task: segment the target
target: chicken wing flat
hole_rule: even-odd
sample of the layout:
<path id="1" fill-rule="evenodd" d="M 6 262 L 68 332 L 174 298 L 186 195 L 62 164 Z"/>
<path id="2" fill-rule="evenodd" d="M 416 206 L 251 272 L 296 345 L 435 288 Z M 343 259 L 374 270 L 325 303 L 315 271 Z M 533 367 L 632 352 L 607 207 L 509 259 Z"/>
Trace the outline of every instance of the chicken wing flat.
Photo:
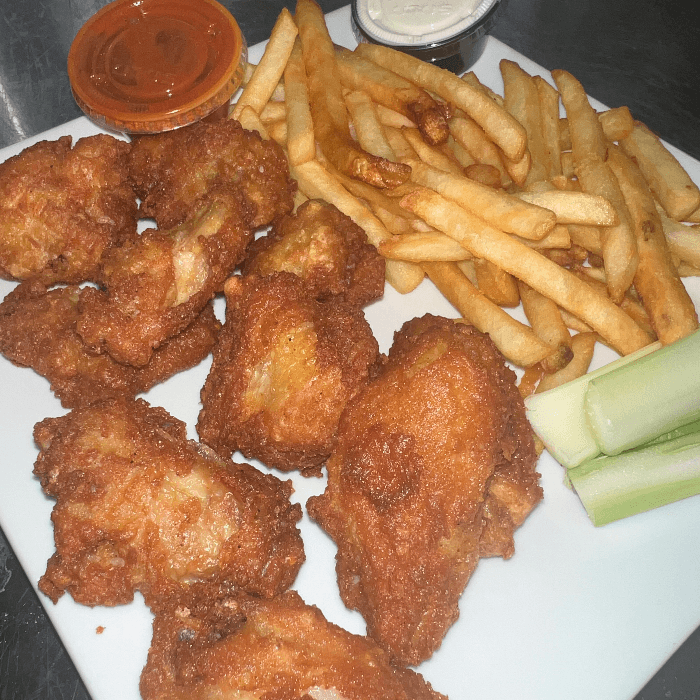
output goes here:
<path id="1" fill-rule="evenodd" d="M 226 320 L 215 349 L 212 366 L 201 395 L 202 407 L 197 426 L 200 439 L 225 456 L 239 449 L 247 458 L 256 458 L 269 466 L 284 470 L 300 469 L 304 475 L 320 475 L 322 464 L 330 452 L 340 415 L 346 403 L 366 381 L 379 355 L 377 343 L 361 310 L 335 299 L 322 303 L 312 297 L 301 279 L 286 271 L 268 276 L 231 277 L 226 284 Z"/>
<path id="2" fill-rule="evenodd" d="M 367 637 L 354 635 L 327 621 L 318 608 L 305 604 L 296 592 L 289 591 L 271 600 L 262 600 L 239 596 L 226 597 L 199 605 L 192 602 L 171 611 L 156 612 L 153 638 L 148 660 L 141 677 L 140 688 L 143 700 L 202 700 L 216 698 L 251 698 L 289 700 L 447 700 L 438 693 L 415 671 L 392 666 L 386 653 Z"/>
<path id="3" fill-rule="evenodd" d="M 287 160 L 280 146 L 272 140 L 263 140 L 257 132 L 244 130 L 237 121 L 231 119 L 212 122 L 201 122 L 176 130 L 155 135 L 141 136 L 136 140 L 130 155 L 130 177 L 141 200 L 142 213 L 155 219 L 159 227 L 169 228 L 182 222 L 191 212 L 199 199 L 213 187 L 220 185 L 235 185 L 242 193 L 242 218 L 250 228 L 255 228 L 269 224 L 273 219 L 292 210 L 296 183 L 290 179 Z"/>
<path id="4" fill-rule="evenodd" d="M 45 492 L 57 500 L 52 514 L 56 547 L 38 587 L 55 603 L 67 590 L 77 602 L 87 605 L 115 605 L 129 602 L 139 590 L 150 607 L 163 606 L 185 594 L 191 585 L 214 586 L 226 584 L 268 598 L 290 587 L 304 559 L 303 545 L 297 523 L 301 517 L 300 505 L 290 503 L 291 483 L 263 474 L 249 465 L 221 459 L 206 448 L 186 438 L 186 425 L 163 410 L 140 400 L 116 400 L 88 408 L 76 409 L 64 416 L 46 419 L 36 425 L 34 435 L 40 451 L 34 470 Z"/>
<path id="5" fill-rule="evenodd" d="M 74 283 L 96 279 L 100 260 L 106 250 L 136 236 L 137 200 L 127 176 L 127 160 L 131 145 L 106 134 L 79 139 L 71 149 L 71 137 L 66 136 L 54 141 L 41 141 L 0 165 L 0 277 L 17 280 L 37 278 L 48 284 L 61 282 Z"/>
<path id="6" fill-rule="evenodd" d="M 328 462 L 328 484 L 324 494 L 308 499 L 308 512 L 338 544 L 336 567 L 341 596 L 348 607 L 362 612 L 370 635 L 398 662 L 413 665 L 424 661 L 439 647 L 446 632 L 458 616 L 458 600 L 481 556 L 494 554 L 511 555 L 513 532 L 541 497 L 533 441 L 514 376 L 489 338 L 471 327 L 432 315 L 409 321 L 397 334 L 385 365 L 368 385 L 349 403 L 341 418 L 336 446 Z"/>
<path id="7" fill-rule="evenodd" d="M 109 251 L 104 258 L 100 278 L 103 289 L 88 288 L 81 294 L 78 331 L 85 343 L 97 352 L 107 352 L 118 362 L 142 367 L 148 363 L 155 348 L 190 325 L 216 293 L 220 292 L 227 277 L 244 256 L 246 247 L 252 238 L 252 232 L 242 218 L 242 200 L 237 188 L 223 185 L 210 191 L 199 201 L 198 208 L 183 223 L 169 230 L 147 229 L 136 240 Z"/>
<path id="8" fill-rule="evenodd" d="M 244 262 L 241 267 L 244 274 L 253 273 L 268 275 L 278 271 L 290 272 L 304 279 L 312 294 L 321 301 L 337 296 L 344 298 L 348 303 L 363 306 L 383 296 L 385 275 L 385 262 L 374 246 L 369 243 L 363 230 L 334 206 L 321 200 L 309 200 L 300 206 L 294 214 L 284 216 L 276 221 L 267 235 L 259 238 L 250 245 Z"/>
<path id="9" fill-rule="evenodd" d="M 135 367 L 117 363 L 107 353 L 96 354 L 86 346 L 77 332 L 78 307 L 82 289 L 74 285 L 47 289 L 40 281 L 28 280 L 17 286 L 0 304 L 0 353 L 17 365 L 31 368 L 49 380 L 52 391 L 66 408 L 80 407 L 119 397 L 134 397 L 177 373 L 199 364 L 211 352 L 221 326 L 210 302 L 188 327 L 159 347 L 145 366 Z"/>

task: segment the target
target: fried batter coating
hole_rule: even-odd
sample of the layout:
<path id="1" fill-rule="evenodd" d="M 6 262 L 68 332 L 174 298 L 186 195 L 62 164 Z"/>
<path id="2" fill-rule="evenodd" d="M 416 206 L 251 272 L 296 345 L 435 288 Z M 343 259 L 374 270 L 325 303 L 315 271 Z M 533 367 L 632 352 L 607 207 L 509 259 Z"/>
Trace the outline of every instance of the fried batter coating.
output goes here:
<path id="1" fill-rule="evenodd" d="M 173 610 L 155 614 L 152 646 L 139 684 L 143 700 L 201 700 L 217 698 L 258 698 L 270 700 L 446 700 L 445 696 L 438 693 L 415 671 L 392 666 L 385 652 L 367 637 L 354 635 L 327 621 L 319 609 L 305 604 L 295 591 L 289 591 L 271 600 L 256 600 L 249 597 L 231 596 L 203 604 L 191 603 Z"/>
<path id="2" fill-rule="evenodd" d="M 278 271 L 287 271 L 303 278 L 314 296 L 322 301 L 334 296 L 340 296 L 350 303 L 362 307 L 384 295 L 385 262 L 374 246 L 369 243 L 363 230 L 334 206 L 322 200 L 309 200 L 301 205 L 295 214 L 283 216 L 275 222 L 268 235 L 257 239 L 249 246 L 246 258 L 241 268 L 244 274 L 253 273 L 268 275 Z"/>
<path id="3" fill-rule="evenodd" d="M 368 624 L 368 632 L 397 662 L 413 665 L 424 661 L 439 647 L 446 632 L 458 617 L 458 600 L 481 556 L 495 554 L 512 555 L 513 532 L 541 497 L 533 439 L 514 377 L 490 339 L 470 326 L 429 315 L 409 322 L 397 333 L 387 361 L 376 377 L 349 403 L 341 418 L 337 444 L 327 464 L 329 476 L 325 494 L 309 499 L 306 509 L 338 545 L 336 568 L 341 596 L 348 607 L 360 611 Z"/>
<path id="4" fill-rule="evenodd" d="M 378 357 L 378 345 L 361 311 L 336 299 L 321 303 L 311 296 L 300 278 L 285 271 L 268 276 L 231 277 L 226 284 L 226 320 L 214 350 L 213 364 L 201 394 L 202 407 L 197 426 L 200 439 L 225 456 L 239 449 L 245 457 L 258 459 L 269 466 L 284 470 L 300 469 L 304 475 L 320 475 L 322 464 L 330 453 L 340 415 L 346 403 L 365 383 Z"/>
<path id="5" fill-rule="evenodd" d="M 305 558 L 297 523 L 301 517 L 301 506 L 290 503 L 291 483 L 263 474 L 249 465 L 224 460 L 186 436 L 186 425 L 163 410 L 140 400 L 116 400 L 73 411 L 62 417 L 45 419 L 35 426 L 34 437 L 41 450 L 34 469 L 45 492 L 57 500 L 52 514 L 56 547 L 38 588 L 55 602 L 67 590 L 77 602 L 90 606 L 127 604 L 139 590 L 150 607 L 170 604 L 196 583 L 215 588 L 224 583 L 262 597 L 271 597 L 289 588 Z"/>
<path id="6" fill-rule="evenodd" d="M 183 128 L 155 135 L 141 136 L 136 140 L 130 155 L 130 175 L 142 203 L 142 213 L 155 219 L 159 227 L 169 228 L 182 222 L 189 214 L 200 197 L 217 185 L 232 185 L 240 189 L 243 195 L 242 217 L 249 227 L 254 228 L 269 224 L 275 218 L 292 210 L 296 183 L 290 178 L 287 160 L 280 146 L 272 140 L 263 140 L 257 132 L 244 130 L 237 121 L 229 119 L 212 122 L 199 122 Z"/>
<path id="7" fill-rule="evenodd" d="M 148 229 L 136 240 L 111 250 L 105 255 L 100 278 L 105 289 L 86 289 L 81 296 L 78 332 L 86 343 L 97 352 L 107 352 L 118 362 L 142 367 L 148 363 L 155 348 L 190 325 L 210 300 L 222 289 L 224 281 L 244 256 L 246 247 L 252 238 L 252 233 L 241 217 L 241 198 L 238 189 L 228 186 L 221 186 L 210 191 L 201 199 L 197 210 L 180 225 L 170 230 Z"/>
<path id="8" fill-rule="evenodd" d="M 107 354 L 95 354 L 86 346 L 77 332 L 78 306 L 82 289 L 74 285 L 47 290 L 41 282 L 29 280 L 18 285 L 0 304 L 0 353 L 17 365 L 31 368 L 49 380 L 52 391 L 66 408 L 85 406 L 118 397 L 134 397 L 177 373 L 199 364 L 211 352 L 221 326 L 210 303 L 186 329 L 166 342 L 156 350 L 147 365 L 138 368 L 118 363 Z"/>
<path id="9" fill-rule="evenodd" d="M 127 176 L 127 159 L 131 144 L 107 135 L 97 135 L 79 139 L 71 149 L 72 138 L 67 135 L 55 141 L 41 141 L 0 165 L 0 277 L 19 280 L 37 278 L 48 284 L 59 283 L 78 283 L 96 278 L 101 257 L 106 250 L 136 236 L 137 202 Z"/>

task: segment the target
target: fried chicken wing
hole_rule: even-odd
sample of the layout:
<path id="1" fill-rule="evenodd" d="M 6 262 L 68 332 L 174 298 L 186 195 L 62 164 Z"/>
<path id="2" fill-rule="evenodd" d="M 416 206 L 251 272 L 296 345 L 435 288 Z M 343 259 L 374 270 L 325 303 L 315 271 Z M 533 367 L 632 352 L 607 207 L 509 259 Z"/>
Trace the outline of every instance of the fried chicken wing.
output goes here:
<path id="1" fill-rule="evenodd" d="M 0 353 L 17 365 L 31 368 L 49 380 L 52 391 L 66 408 L 85 406 L 111 398 L 134 397 L 177 373 L 199 364 L 211 352 L 221 326 L 210 303 L 186 329 L 166 342 L 155 351 L 148 364 L 143 367 L 134 367 L 117 363 L 107 354 L 95 354 L 84 343 L 76 330 L 79 300 L 84 290 L 74 285 L 47 289 L 40 281 L 28 280 L 17 286 L 0 304 Z"/>
<path id="2" fill-rule="evenodd" d="M 267 235 L 256 240 L 249 246 L 245 261 L 241 267 L 244 274 L 253 273 L 268 275 L 278 271 L 290 272 L 304 279 L 312 294 L 322 301 L 334 296 L 340 296 L 353 305 L 363 306 L 383 296 L 385 275 L 385 260 L 368 241 L 363 230 L 334 206 L 321 200 L 309 200 L 300 206 L 294 214 L 284 216 L 276 221 Z"/>
<path id="3" fill-rule="evenodd" d="M 106 250 L 136 236 L 137 208 L 136 198 L 127 176 L 127 160 L 131 145 L 106 134 L 80 138 L 71 149 L 71 137 L 66 136 L 54 141 L 41 141 L 0 165 L 0 277 L 18 280 L 37 278 L 48 284 L 59 283 L 78 283 L 96 278 L 101 257 Z"/>
<path id="4" fill-rule="evenodd" d="M 446 632 L 458 616 L 458 600 L 481 555 L 512 555 L 513 532 L 541 497 L 533 440 L 514 377 L 490 339 L 469 326 L 430 315 L 408 322 L 396 336 L 386 364 L 349 404 L 341 417 L 336 446 L 328 462 L 328 485 L 323 495 L 309 499 L 306 509 L 338 545 L 336 568 L 341 595 L 348 608 L 360 610 L 368 625 L 368 633 L 400 663 L 419 664 L 439 647 Z"/>
<path id="5" fill-rule="evenodd" d="M 319 609 L 305 604 L 296 592 L 289 591 L 271 600 L 259 600 L 241 596 L 230 596 L 198 604 L 194 602 L 170 611 L 156 612 L 153 638 L 148 660 L 141 677 L 140 690 L 144 700 L 202 700 L 216 698 L 252 698 L 286 700 L 445 700 L 445 696 L 435 692 L 422 676 L 411 670 L 391 666 L 387 654 L 368 638 L 352 634 L 327 621 Z"/>
<path id="6" fill-rule="evenodd" d="M 185 424 L 141 399 L 111 401 L 38 422 L 33 435 L 41 450 L 34 469 L 45 492 L 57 500 L 52 514 L 56 547 L 38 587 L 55 602 L 67 590 L 77 602 L 88 605 L 115 605 L 130 602 L 137 590 L 152 607 L 170 604 L 195 584 L 215 587 L 224 583 L 259 596 L 270 597 L 290 587 L 304 559 L 303 545 L 297 523 L 301 517 L 300 505 L 290 503 L 291 483 L 263 474 L 251 466 L 224 460 L 197 443 L 187 440 Z"/>
<path id="7" fill-rule="evenodd" d="M 100 277 L 104 289 L 87 288 L 81 296 L 78 332 L 87 345 L 97 352 L 107 352 L 118 362 L 142 367 L 148 363 L 155 348 L 190 325 L 210 300 L 222 289 L 224 281 L 243 257 L 253 234 L 241 217 L 241 193 L 235 188 L 223 185 L 209 191 L 199 202 L 197 210 L 180 225 L 170 230 L 148 229 L 136 240 L 111 250 L 105 256 Z"/>
<path id="8" fill-rule="evenodd" d="M 142 213 L 155 219 L 159 227 L 169 228 L 182 222 L 191 212 L 199 199 L 214 187 L 221 185 L 238 187 L 242 194 L 242 218 L 250 228 L 255 228 L 269 224 L 273 219 L 292 210 L 296 183 L 290 178 L 287 160 L 280 146 L 272 140 L 263 140 L 257 132 L 244 130 L 237 121 L 230 119 L 213 122 L 199 122 L 183 128 L 155 135 L 142 136 L 137 139 L 130 154 L 130 175 L 135 188 L 142 201 Z"/>
<path id="9" fill-rule="evenodd" d="M 197 426 L 200 439 L 225 456 L 239 449 L 246 457 L 258 459 L 269 466 L 284 470 L 299 469 L 306 475 L 319 475 L 323 463 L 330 451 L 340 415 L 346 403 L 366 381 L 378 357 L 378 345 L 361 310 L 335 299 L 322 303 L 312 297 L 301 279 L 286 271 L 268 276 L 231 277 L 226 284 L 226 320 L 214 350 L 213 363 L 201 395 L 202 407 Z"/>

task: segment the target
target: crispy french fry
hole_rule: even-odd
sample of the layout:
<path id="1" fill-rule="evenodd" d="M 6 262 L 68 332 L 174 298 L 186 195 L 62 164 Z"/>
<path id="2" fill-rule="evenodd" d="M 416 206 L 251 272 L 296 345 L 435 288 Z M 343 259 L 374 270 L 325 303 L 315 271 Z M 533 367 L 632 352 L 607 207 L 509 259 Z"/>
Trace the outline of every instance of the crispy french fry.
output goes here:
<path id="1" fill-rule="evenodd" d="M 524 127 L 485 93 L 469 84 L 447 70 L 391 48 L 374 44 L 359 44 L 355 52 L 400 75 L 461 109 L 474 119 L 510 160 L 519 161 L 525 152 L 527 136 Z"/>
<path id="2" fill-rule="evenodd" d="M 501 175 L 501 182 L 503 186 L 507 185 L 510 177 L 507 171 L 499 149 L 477 122 L 464 113 L 459 113 L 448 121 L 451 135 L 474 159 L 478 163 L 490 165 L 496 168 Z"/>
<path id="3" fill-rule="evenodd" d="M 384 257 L 413 262 L 448 261 L 458 261 L 469 260 L 474 256 L 453 239 L 441 232 L 433 231 L 431 232 L 413 232 L 391 238 L 380 243 L 378 250 Z"/>
<path id="4" fill-rule="evenodd" d="M 462 168 L 456 158 L 451 158 L 442 151 L 435 147 L 431 146 L 424 141 L 418 129 L 414 128 L 403 128 L 402 133 L 420 159 L 427 164 L 433 167 L 446 172 L 450 172 L 461 176 L 463 173 Z"/>
<path id="5" fill-rule="evenodd" d="M 697 226 L 688 225 L 671 219 L 661 207 L 657 206 L 657 211 L 659 214 L 666 239 L 670 250 L 672 254 L 682 261 L 694 267 L 700 267 L 700 231 Z"/>
<path id="6" fill-rule="evenodd" d="M 453 154 L 462 167 L 462 168 L 466 168 L 476 163 L 473 157 L 459 143 L 455 141 L 454 137 L 450 135 L 446 144 L 446 146 Z M 500 179 L 500 172 L 499 174 L 499 181 Z"/>
<path id="7" fill-rule="evenodd" d="M 288 135 L 287 120 L 282 120 L 270 124 L 266 127 L 269 137 L 281 145 L 288 153 Z"/>
<path id="8" fill-rule="evenodd" d="M 567 227 L 571 241 L 600 257 L 603 250 L 601 233 L 599 229 L 593 226 L 587 226 L 575 224 L 570 224 Z"/>
<path id="9" fill-rule="evenodd" d="M 478 163 L 474 163 L 464 168 L 464 173 L 468 179 L 472 180 L 490 188 L 501 188 L 501 177 L 499 172 L 494 166 Z"/>
<path id="10" fill-rule="evenodd" d="M 541 239 L 554 228 L 556 221 L 554 212 L 532 205 L 504 192 L 483 185 L 464 176 L 457 176 L 446 173 L 414 160 L 409 160 L 412 170 L 411 178 L 413 182 L 432 189 L 450 199 L 458 202 L 485 221 L 504 231 L 518 235 L 524 238 Z"/>
<path id="11" fill-rule="evenodd" d="M 263 123 L 268 122 L 275 122 L 286 118 L 286 113 L 287 109 L 284 101 L 268 101 L 263 108 L 259 116 L 260 119 Z"/>
<path id="12" fill-rule="evenodd" d="M 376 156 L 390 160 L 396 160 L 396 156 L 387 139 L 382 126 L 377 116 L 373 103 L 368 94 L 360 90 L 345 92 L 345 100 L 354 127 L 356 139 L 365 151 Z"/>
<path id="13" fill-rule="evenodd" d="M 622 106 L 620 107 L 612 108 L 599 113 L 599 119 L 607 139 L 614 142 L 625 138 L 630 135 L 634 126 L 634 120 L 628 107 Z"/>
<path id="14" fill-rule="evenodd" d="M 343 95 L 334 46 L 327 29 L 323 12 L 315 0 L 297 0 L 295 19 L 298 26 L 307 77 L 310 106 L 316 141 L 326 157 L 339 171 L 378 187 L 394 187 L 407 180 L 410 175 L 410 168 L 402 163 L 398 163 L 367 153 L 351 138 L 348 114 Z"/>
<path id="15" fill-rule="evenodd" d="M 677 220 L 683 220 L 700 206 L 700 190 L 677 160 L 654 133 L 641 123 L 636 123 L 631 134 L 620 141 L 620 145 L 627 154 L 635 160 L 651 190 L 668 214 Z"/>
<path id="16" fill-rule="evenodd" d="M 539 93 L 536 84 L 530 75 L 515 62 L 507 59 L 502 59 L 499 64 L 504 86 L 504 107 L 526 128 L 527 138 L 527 147 L 531 155 L 531 162 L 529 171 L 525 182 L 544 180 L 548 176 L 549 166 L 543 135 Z"/>
<path id="17" fill-rule="evenodd" d="M 249 81 L 244 88 L 232 112 L 233 118 L 238 119 L 240 113 L 244 106 L 248 105 L 259 115 L 272 96 L 281 78 L 298 32 L 297 27 L 289 11 L 284 7 L 276 21 L 262 57 Z"/>
<path id="18" fill-rule="evenodd" d="M 297 38 L 284 71 L 285 99 L 287 130 L 286 138 L 288 155 L 291 163 L 296 165 L 314 159 L 316 150 L 314 131 L 310 108 L 306 73 L 300 40 Z"/>
<path id="19" fill-rule="evenodd" d="M 561 249 L 570 249 L 572 242 L 567 226 L 557 224 L 553 229 L 540 240 L 531 240 L 513 235 L 513 237 L 521 243 L 536 250 Z"/>
<path id="20" fill-rule="evenodd" d="M 488 225 L 455 203 L 428 189 L 420 189 L 407 194 L 402 200 L 402 205 L 422 218 L 429 224 L 453 237 L 473 253 L 474 257 L 481 257 L 489 260 L 568 310 L 587 323 L 621 354 L 627 354 L 648 344 L 651 338 L 629 316 L 610 300 L 604 299 L 591 291 L 587 285 L 569 272 L 528 247 L 518 243 L 510 236 Z"/>
<path id="21" fill-rule="evenodd" d="M 698 328 L 698 317 L 692 301 L 678 275 L 669 250 L 652 194 L 640 169 L 621 149 L 611 148 L 609 154 L 610 166 L 618 180 L 630 213 L 637 239 L 639 254 L 639 264 L 633 281 L 648 313 L 659 340 L 664 344 L 668 344 L 689 334 Z"/>
<path id="22" fill-rule="evenodd" d="M 536 86 L 540 110 L 540 119 L 544 152 L 545 177 L 552 182 L 563 176 L 561 160 L 559 108 L 560 100 L 558 91 L 540 76 L 533 76 L 533 81 Z"/>
<path id="23" fill-rule="evenodd" d="M 572 358 L 563 368 L 551 374 L 545 374 L 537 386 L 536 393 L 549 390 L 586 374 L 590 366 L 598 337 L 596 333 L 584 332 L 573 336 L 571 343 Z"/>
<path id="24" fill-rule="evenodd" d="M 505 311 L 485 297 L 469 280 L 454 262 L 430 262 L 422 265 L 430 279 L 451 304 L 455 307 L 465 320 L 481 331 L 488 334 L 505 357 L 520 367 L 527 367 L 538 362 L 549 354 L 551 350 L 549 346 L 541 341 L 528 326 L 516 320 Z"/>
<path id="25" fill-rule="evenodd" d="M 503 96 L 500 95 L 481 82 L 473 71 L 469 71 L 461 76 L 461 79 L 476 89 L 480 90 L 495 102 L 501 106 L 504 104 Z"/>
<path id="26" fill-rule="evenodd" d="M 403 115 L 412 121 L 419 128 L 427 143 L 434 146 L 445 142 L 449 134 L 445 113 L 441 106 L 423 89 L 393 71 L 379 65 L 355 52 L 339 49 L 337 53 L 337 62 L 341 80 L 349 89 L 365 91 L 375 102 Z"/>
<path id="27" fill-rule="evenodd" d="M 474 263 L 478 289 L 493 302 L 502 307 L 517 307 L 520 302 L 520 298 L 517 283 L 513 277 L 491 262 L 480 258 L 475 258 Z"/>
<path id="28" fill-rule="evenodd" d="M 298 183 L 301 190 L 308 198 L 321 198 L 333 204 L 364 230 L 369 241 L 376 247 L 384 240 L 390 239 L 392 235 L 368 207 L 354 196 L 317 161 L 309 161 L 290 168 L 291 174 Z M 387 260 L 386 273 L 387 280 L 399 293 L 408 293 L 417 287 L 424 278 L 424 272 L 420 266 L 400 260 Z"/>
<path id="29" fill-rule="evenodd" d="M 418 127 L 411 119 L 398 112 L 379 103 L 375 103 L 375 107 L 377 115 L 380 121 L 384 126 L 388 126 L 400 129 L 404 127 L 414 128 Z"/>
<path id="30" fill-rule="evenodd" d="M 554 190 L 535 192 L 520 192 L 517 196 L 523 200 L 535 205 L 551 210 L 555 213 L 557 222 L 561 224 L 578 224 L 592 226 L 612 226 L 618 223 L 617 213 L 614 207 L 603 196 L 581 192 Z"/>

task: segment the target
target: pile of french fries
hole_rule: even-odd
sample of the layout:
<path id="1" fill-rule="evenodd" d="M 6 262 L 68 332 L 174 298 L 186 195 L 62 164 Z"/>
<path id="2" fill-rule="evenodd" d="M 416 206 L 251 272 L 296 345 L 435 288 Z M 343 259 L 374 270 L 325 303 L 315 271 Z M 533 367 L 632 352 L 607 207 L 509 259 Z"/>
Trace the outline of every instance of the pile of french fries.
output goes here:
<path id="1" fill-rule="evenodd" d="M 460 77 L 388 47 L 362 43 L 353 51 L 333 45 L 321 8 L 312 0 L 298 0 L 294 16 L 286 8 L 279 16 L 260 62 L 251 68 L 230 116 L 283 146 L 299 188 L 298 198 L 324 198 L 354 220 L 386 259 L 386 280 L 401 293 L 409 293 L 428 277 L 468 323 L 489 334 L 506 358 L 524 371 L 519 385 L 523 394 L 551 388 L 587 372 L 598 341 L 625 355 L 657 340 L 667 344 L 696 330 L 699 318 L 680 277 L 700 274 L 700 191 L 663 143 L 623 107 L 599 113 L 593 109 L 580 82 L 565 70 L 552 71 L 553 84 L 506 59 L 500 63 L 504 95 L 489 90 L 472 71 Z M 505 310 L 522 304 L 528 324 L 518 321 Z"/>

